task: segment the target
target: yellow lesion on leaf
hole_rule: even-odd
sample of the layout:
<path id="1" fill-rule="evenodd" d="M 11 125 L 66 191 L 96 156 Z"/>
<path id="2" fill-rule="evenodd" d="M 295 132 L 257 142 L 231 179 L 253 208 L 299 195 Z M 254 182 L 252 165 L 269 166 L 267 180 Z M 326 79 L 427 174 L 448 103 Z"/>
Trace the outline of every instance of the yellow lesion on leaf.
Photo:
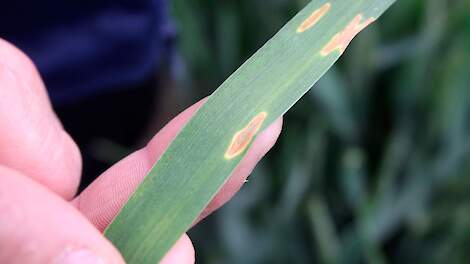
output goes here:
<path id="1" fill-rule="evenodd" d="M 342 54 L 345 50 L 354 37 L 361 31 L 376 20 L 372 17 L 363 21 L 363 17 L 362 14 L 358 14 L 345 28 L 344 30 L 336 34 L 324 47 L 321 52 L 321 56 L 327 56 L 332 52 L 338 50 Z"/>
<path id="2" fill-rule="evenodd" d="M 331 3 L 326 3 L 318 9 L 313 12 L 297 29 L 297 33 L 301 33 L 307 30 L 312 27 L 329 11 L 331 7 Z"/>
<path id="3" fill-rule="evenodd" d="M 244 128 L 239 131 L 234 135 L 230 144 L 224 156 L 225 159 L 229 160 L 239 155 L 244 152 L 251 142 L 261 127 L 263 123 L 267 116 L 267 112 L 261 112 L 252 119 Z"/>

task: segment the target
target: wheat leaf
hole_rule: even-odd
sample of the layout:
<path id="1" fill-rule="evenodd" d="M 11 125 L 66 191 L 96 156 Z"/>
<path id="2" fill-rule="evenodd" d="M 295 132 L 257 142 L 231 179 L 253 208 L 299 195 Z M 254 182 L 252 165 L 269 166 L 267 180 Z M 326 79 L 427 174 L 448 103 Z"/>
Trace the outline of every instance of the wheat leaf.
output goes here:
<path id="1" fill-rule="evenodd" d="M 128 263 L 154 263 L 160 260 L 182 234 L 188 230 L 193 222 L 218 191 L 243 157 L 258 132 L 265 128 L 289 109 L 334 63 L 344 51 L 354 36 L 380 16 L 395 0 L 331 0 L 329 1 L 312 1 L 289 22 L 269 41 L 222 84 L 209 98 L 182 130 L 165 152 L 127 203 L 104 233 L 120 251 Z"/>

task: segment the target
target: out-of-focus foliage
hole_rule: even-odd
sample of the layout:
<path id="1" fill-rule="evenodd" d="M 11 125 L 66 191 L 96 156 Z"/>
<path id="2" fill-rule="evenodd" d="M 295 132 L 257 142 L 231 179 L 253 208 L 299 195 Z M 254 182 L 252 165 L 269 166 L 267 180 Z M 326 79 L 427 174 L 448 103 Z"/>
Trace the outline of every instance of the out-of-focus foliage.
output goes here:
<path id="1" fill-rule="evenodd" d="M 235 199 L 192 231 L 199 263 L 466 263 L 470 257 L 470 92 L 470 0 L 400 0 L 380 20 L 357 37 L 338 64 L 286 115 L 283 133 L 276 147 L 260 165 Z M 181 57 L 173 64 L 181 96 L 192 101 L 212 91 L 308 1 L 284 0 L 172 0 L 173 13 L 178 26 Z"/>

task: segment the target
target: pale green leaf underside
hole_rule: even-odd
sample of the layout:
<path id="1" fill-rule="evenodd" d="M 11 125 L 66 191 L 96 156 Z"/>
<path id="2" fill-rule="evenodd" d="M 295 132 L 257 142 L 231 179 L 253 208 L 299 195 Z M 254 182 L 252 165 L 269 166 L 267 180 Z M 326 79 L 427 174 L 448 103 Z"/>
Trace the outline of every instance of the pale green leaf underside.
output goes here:
<path id="1" fill-rule="evenodd" d="M 181 235 L 186 231 L 230 175 L 245 153 L 228 160 L 223 157 L 235 133 L 246 126 L 256 116 L 263 111 L 268 114 L 261 128 L 265 128 L 290 108 L 333 64 L 340 56 L 339 49 L 325 56 L 321 56 L 321 50 L 337 33 L 342 31 L 359 13 L 365 18 L 378 18 L 395 0 L 334 0 L 328 1 L 314 0 L 289 22 L 253 56 L 245 63 L 217 89 L 178 135 L 106 231 L 105 234 L 120 251 L 128 263 L 154 263 L 160 260 Z M 297 29 L 314 11 L 329 2 L 331 6 L 328 12 L 312 27 L 302 33 L 297 33 Z"/>

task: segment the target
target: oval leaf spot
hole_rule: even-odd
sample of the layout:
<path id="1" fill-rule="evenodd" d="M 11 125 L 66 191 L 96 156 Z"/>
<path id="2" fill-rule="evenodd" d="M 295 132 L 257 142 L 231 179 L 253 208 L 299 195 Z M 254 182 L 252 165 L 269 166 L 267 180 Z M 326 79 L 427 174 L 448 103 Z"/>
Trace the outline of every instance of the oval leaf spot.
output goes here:
<path id="1" fill-rule="evenodd" d="M 267 116 L 267 112 L 261 112 L 250 121 L 244 128 L 239 131 L 234 135 L 230 144 L 224 156 L 228 160 L 232 159 L 242 153 L 249 145 L 256 134 L 258 132 Z"/>
<path id="2" fill-rule="evenodd" d="M 331 7 L 331 5 L 330 3 L 326 3 L 321 7 L 313 12 L 298 28 L 296 32 L 301 33 L 307 30 L 312 27 L 329 11 Z"/>
<path id="3" fill-rule="evenodd" d="M 355 36 L 361 31 L 376 20 L 372 17 L 362 22 L 363 18 L 362 14 L 358 14 L 346 27 L 344 30 L 336 34 L 321 51 L 321 56 L 327 56 L 332 52 L 338 50 L 342 54 L 346 48 Z"/>

